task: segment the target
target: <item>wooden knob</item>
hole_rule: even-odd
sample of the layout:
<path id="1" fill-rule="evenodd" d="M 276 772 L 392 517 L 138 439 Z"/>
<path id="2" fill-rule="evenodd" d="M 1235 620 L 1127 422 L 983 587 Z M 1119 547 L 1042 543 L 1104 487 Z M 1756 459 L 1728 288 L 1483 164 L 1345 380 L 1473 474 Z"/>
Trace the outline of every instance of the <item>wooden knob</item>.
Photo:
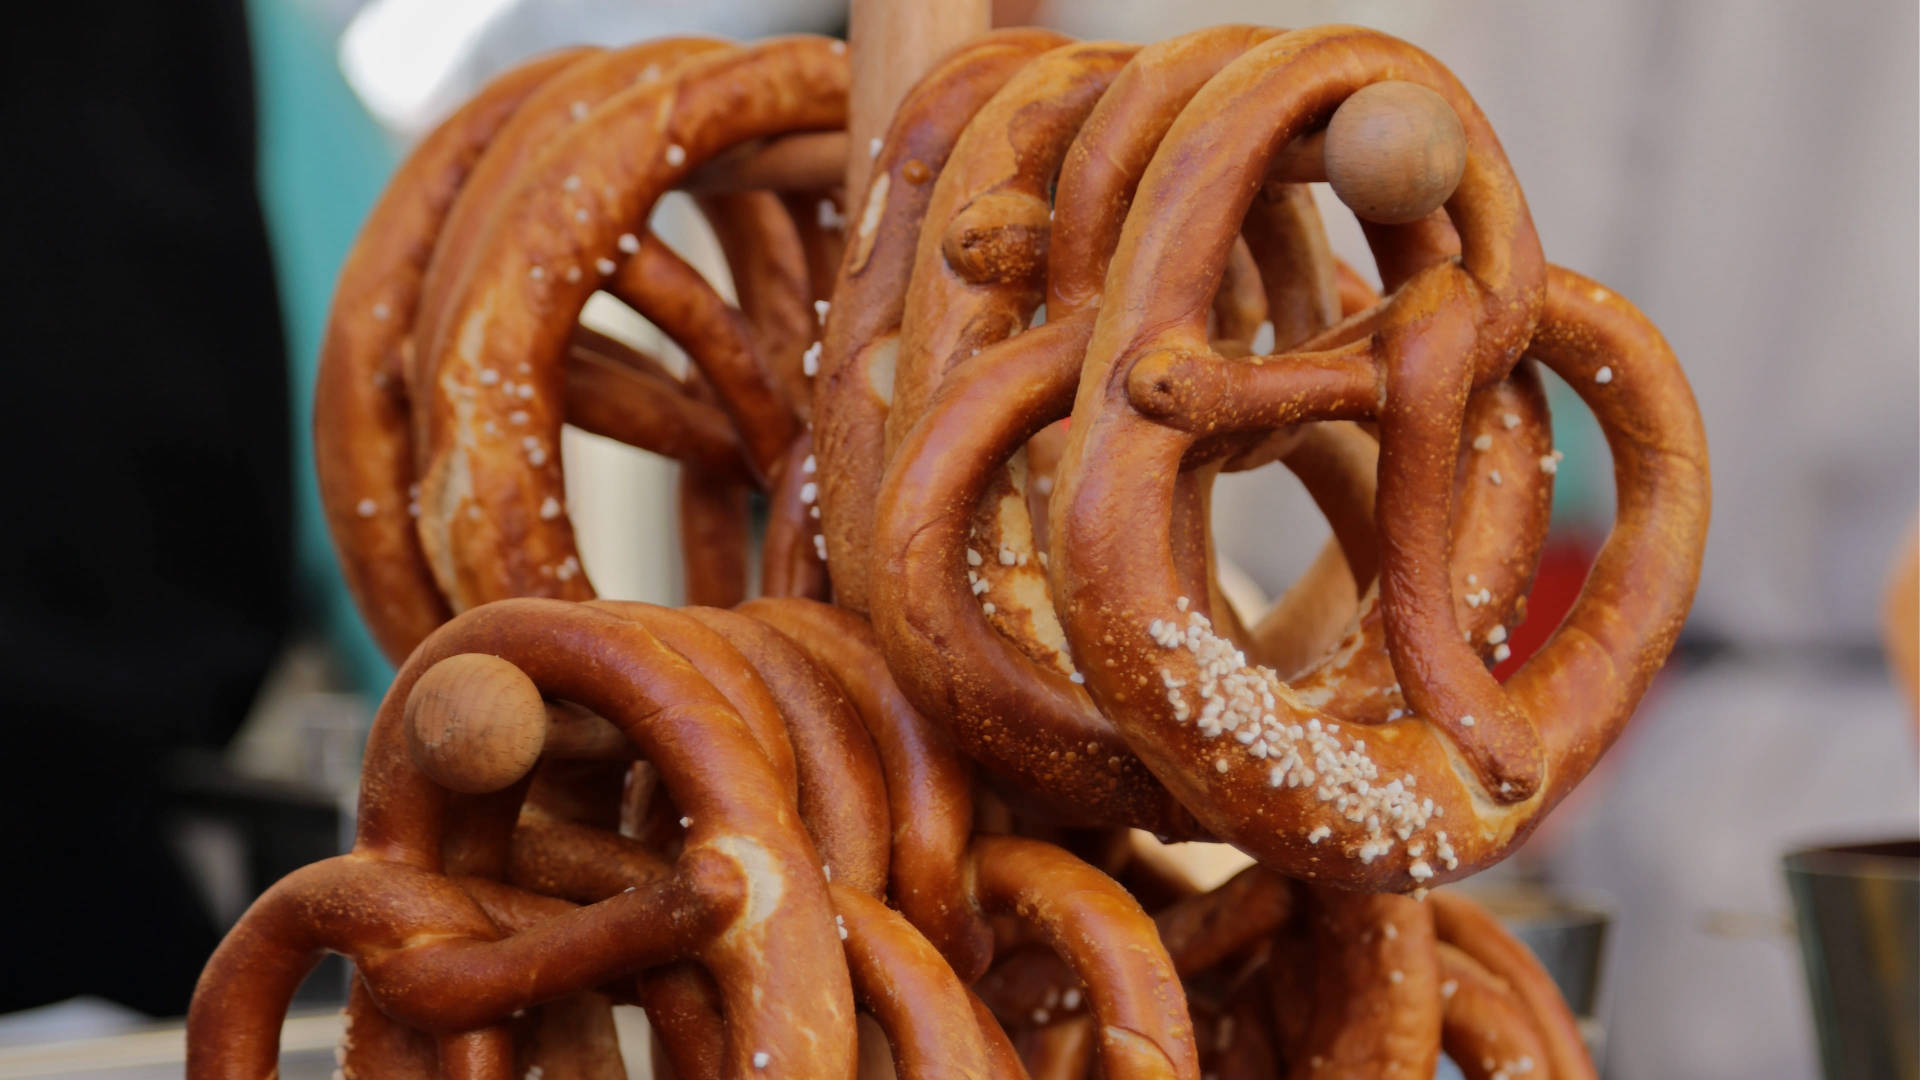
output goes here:
<path id="1" fill-rule="evenodd" d="M 421 676 L 408 695 L 405 714 L 409 749 L 413 762 L 434 781 L 453 791 L 478 794 L 504 789 L 526 775 L 542 753 L 547 724 L 546 708 L 538 688 L 518 667 L 498 657 L 481 654 L 456 654 L 437 663 Z"/>
<path id="2" fill-rule="evenodd" d="M 1419 220 L 1446 202 L 1460 181 L 1466 163 L 1466 140 L 1459 118 L 1443 97 L 1429 88 L 1411 82 L 1391 81 L 1371 84 L 1352 94 L 1338 107 L 1328 125 L 1324 145 L 1325 172 L 1333 192 L 1359 217 L 1379 224 L 1401 224 Z"/>

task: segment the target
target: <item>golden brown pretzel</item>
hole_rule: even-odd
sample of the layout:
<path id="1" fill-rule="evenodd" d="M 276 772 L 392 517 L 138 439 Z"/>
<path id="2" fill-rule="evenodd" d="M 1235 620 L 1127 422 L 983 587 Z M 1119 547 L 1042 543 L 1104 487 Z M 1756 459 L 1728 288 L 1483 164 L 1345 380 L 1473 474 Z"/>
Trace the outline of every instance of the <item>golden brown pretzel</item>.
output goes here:
<path id="1" fill-rule="evenodd" d="M 561 345 L 586 297 L 603 283 L 622 296 L 645 264 L 621 247 L 655 200 L 700 163 L 738 142 L 784 131 L 831 128 L 844 119 L 845 59 L 824 39 L 793 38 L 708 54 L 606 99 L 593 114 L 593 122 L 560 133 L 500 208 L 449 307 L 440 340 L 422 357 L 416 440 L 422 466 L 421 537 L 440 584 L 456 607 L 515 594 L 589 595 L 563 515 L 541 512 L 560 498 L 553 443 L 558 431 Z M 784 439 L 769 450 L 765 425 L 742 425 L 741 433 L 755 463 L 764 470 L 785 447 Z M 487 372 L 518 373 L 514 383 L 533 392 L 505 395 Z M 740 406 L 717 370 L 706 370 L 724 404 Z"/>
<path id="2" fill-rule="evenodd" d="M 1520 200 L 1483 120 L 1443 70 L 1412 48 L 1367 31 L 1330 29 L 1285 35 L 1255 49 L 1215 78 L 1185 111 L 1141 185 L 1091 344 L 1053 509 L 1053 591 L 1095 699 L 1146 762 L 1210 828 L 1287 872 L 1369 888 L 1405 888 L 1466 873 L 1497 858 L 1586 771 L 1623 721 L 1672 640 L 1696 577 L 1706 509 L 1704 448 L 1685 380 L 1653 329 L 1623 304 L 1578 304 L 1564 274 L 1532 352 L 1574 385 L 1602 419 L 1621 467 L 1621 519 L 1572 622 L 1503 694 L 1458 626 L 1447 552 L 1463 402 L 1472 383 L 1501 377 L 1531 331 L 1536 251 Z M 1255 429 L 1292 419 L 1373 415 L 1382 414 L 1382 598 L 1394 669 L 1418 718 L 1345 731 L 1270 672 L 1250 667 L 1182 600 L 1163 538 L 1170 471 L 1199 433 Z M 1425 80 L 1449 98 L 1467 130 L 1470 160 L 1449 208 L 1463 235 L 1464 260 L 1419 272 L 1377 311 L 1335 329 L 1333 340 L 1366 331 L 1350 343 L 1275 365 L 1206 359 L 1199 318 L 1180 314 L 1182 280 L 1203 297 L 1267 148 L 1315 123 L 1357 86 L 1386 77 Z M 1236 145 L 1220 124 L 1256 108 L 1273 126 L 1249 155 L 1186 156 L 1174 147 Z"/>
<path id="3" fill-rule="evenodd" d="M 938 887 L 952 891 L 944 900 L 960 913 L 1013 911 L 1032 924 L 1089 987 L 1092 1008 L 1105 1025 L 1097 1042 L 1113 1076 L 1156 1075 L 1167 1059 L 1179 1064 L 1185 1035 L 1174 969 L 1142 913 L 1114 882 L 1059 848 L 1031 841 L 981 837 L 970 843 L 961 878 Z M 879 1013 L 909 1075 L 924 1075 L 930 1061 L 967 1062 L 985 1051 L 960 984 L 941 962 L 928 966 L 934 950 L 903 922 L 891 929 L 865 918 L 870 940 L 862 941 L 852 887 L 835 895 L 852 950 L 885 950 L 855 957 L 854 984 L 860 1000 Z M 515 836 L 514 882 L 581 900 L 598 899 L 627 885 L 646 886 L 664 871 L 647 858 L 621 871 L 630 841 L 542 822 L 524 815 Z M 928 771 L 950 753 L 924 721 L 895 705 L 892 709 L 896 731 L 882 735 L 884 760 L 909 767 L 888 773 L 888 784 L 903 792 L 909 809 L 926 810 L 906 788 L 924 785 Z M 858 640 L 855 617 L 806 602 L 763 600 L 746 606 L 748 612 L 782 622 L 814 642 Z M 600 603 L 595 606 L 633 618 L 666 635 L 662 640 L 696 659 L 710 680 L 735 681 L 711 647 L 676 624 L 698 619 L 645 605 Z M 858 684 L 884 675 L 871 650 L 813 646 L 869 713 L 885 713 L 885 686 Z M 926 998 L 918 1011 L 945 1012 L 944 1029 L 898 1002 L 875 998 L 877 985 Z M 702 620 L 739 633 L 752 618 L 710 611 Z M 710 1025 L 693 1023 L 685 1041 L 711 1042 Z M 925 891 L 904 898 L 909 910 L 927 911 Z M 905 744 L 908 752 L 884 750 L 888 739 Z M 518 855 L 523 845 L 545 854 L 537 859 Z M 925 861 L 928 853 L 908 849 L 907 860 Z M 967 1018 L 964 1028 L 952 1029 L 954 1015 Z M 805 788 L 810 770 L 803 767 L 801 785 Z"/>
<path id="4" fill-rule="evenodd" d="M 323 357 L 316 411 L 316 451 L 328 515 L 351 584 L 384 648 L 396 661 L 448 613 L 413 533 L 420 504 L 402 375 L 418 382 L 423 358 L 446 346 L 447 326 L 497 211 L 525 182 L 551 144 L 590 119 L 593 107 L 631 86 L 665 82 L 680 64 L 732 48 L 714 40 L 661 40 L 618 50 L 568 53 L 504 77 L 426 142 L 400 171 L 343 272 Z M 748 492 L 796 427 L 794 388 L 781 389 L 766 350 L 787 347 L 797 317 L 811 321 L 802 244 L 779 199 L 761 191 L 712 197 L 711 206 L 734 212 L 720 224 L 747 314 L 736 312 L 694 271 L 641 228 L 618 237 L 615 254 L 594 261 L 595 278 L 616 270 L 606 284 L 689 350 L 699 372 L 685 386 L 648 357 L 577 327 L 565 371 L 565 416 L 582 427 L 683 460 L 687 477 L 682 518 L 691 598 L 730 605 L 745 596 Z M 483 431 L 508 440 L 527 439 L 530 364 L 483 368 L 479 378 L 509 406 L 502 417 L 481 423 Z M 565 505 L 558 495 L 538 506 L 542 521 L 565 518 Z M 555 580 L 578 577 L 578 563 L 564 560 L 547 570 Z M 736 424 L 758 456 L 743 464 Z M 576 265 L 554 268 L 558 277 L 587 278 Z M 526 453 L 544 460 L 558 456 L 543 442 Z M 559 188 L 584 182 L 570 173 Z"/>
<path id="5" fill-rule="evenodd" d="M 534 600 L 505 602 L 463 615 L 433 634 L 402 670 L 382 707 L 370 741 L 355 850 L 294 873 L 257 901 L 207 964 L 189 1016 L 189 1076 L 270 1076 L 274 1065 L 280 1018 L 293 990 L 324 948 L 350 953 L 382 1010 L 403 1023 L 461 1040 L 486 1039 L 516 1009 L 681 956 L 696 958 L 716 976 L 727 1013 L 729 1067 L 742 1073 L 756 1060 L 801 1075 L 847 1075 L 854 1055 L 851 994 L 838 958 L 830 905 L 814 856 L 751 735 L 722 697 L 683 660 L 631 620 L 583 607 Z M 672 873 L 506 937 L 460 886 L 438 872 L 448 796 L 413 765 L 406 748 L 405 704 L 415 683 L 438 662 L 470 651 L 494 654 L 519 667 L 545 695 L 581 703 L 620 726 L 662 773 L 677 805 L 693 819 Z"/>
<path id="6" fill-rule="evenodd" d="M 521 592 L 592 596 L 571 550 L 552 438 L 563 419 L 680 459 L 690 596 L 728 606 L 745 596 L 750 493 L 772 495 L 761 582 L 770 595 L 824 596 L 823 557 L 839 549 L 838 599 L 875 620 L 805 600 L 762 600 L 735 610 L 509 604 L 461 618 L 404 670 L 393 695 L 453 724 L 390 720 L 368 758 L 369 842 L 276 890 L 210 970 L 219 1004 L 199 1010 L 201 1047 L 238 999 L 242 1053 L 261 1057 L 260 1012 L 313 945 L 341 947 L 359 960 L 349 1064 L 379 1075 L 613 1074 L 609 1003 L 638 996 L 682 1078 L 790 1066 L 792 1047 L 742 1050 L 741 1009 L 831 1013 L 822 1076 L 852 1069 L 852 1002 L 881 1020 L 902 1076 L 1022 1076 L 1015 1042 L 1036 1076 L 1105 1076 L 1426 1075 L 1442 1041 L 1487 1080 L 1526 1068 L 1590 1077 L 1570 1016 L 1535 963 L 1480 912 L 1295 884 L 1285 873 L 1369 890 L 1432 882 L 1498 857 L 1588 769 L 1622 724 L 1685 614 L 1706 517 L 1705 456 L 1684 382 L 1650 326 L 1596 285 L 1544 265 L 1497 142 L 1444 68 L 1388 38 L 1339 28 L 1293 34 L 1231 26 L 1134 51 L 1021 31 L 972 42 L 913 92 L 892 128 L 843 255 L 835 307 L 811 305 L 839 230 L 819 177 L 768 192 L 769 137 L 838 127 L 847 77 L 834 44 L 794 39 L 746 49 L 694 40 L 582 55 L 506 81 L 436 137 L 380 219 L 413 244 L 364 242 L 330 377 L 357 372 L 380 394 L 332 397 L 321 437 L 346 516 L 377 494 L 367 528 L 335 527 L 357 580 L 397 582 L 381 642 L 402 648 L 459 606 Z M 1529 349 L 1594 403 L 1617 459 L 1622 518 L 1566 628 L 1502 691 L 1483 672 L 1523 612 L 1557 462 Z M 1208 523 L 1212 477 L 1278 459 L 1289 464 L 1332 524 L 1336 542 L 1264 620 L 1242 627 L 1218 587 Z M 808 893 L 780 942 L 805 955 L 771 976 L 713 940 L 767 893 L 704 832 L 717 812 L 772 830 L 781 894 Z M 1123 830 L 1061 829 L 1075 819 L 1224 836 L 1267 861 L 1204 895 L 1133 864 Z M 642 226 L 655 197 L 685 180 L 712 219 L 736 281 L 737 310 Z M 694 355 L 688 375 L 573 324 L 589 288 L 621 297 Z M 1303 182 L 1324 177 L 1364 215 L 1387 299 L 1331 258 Z M 370 279 L 391 277 L 405 310 L 389 333 L 366 335 Z M 1395 173 L 1418 154 L 1464 147 L 1454 171 Z M 419 503 L 432 566 L 392 506 Z M 678 748 L 631 734 L 640 723 L 676 727 Z M 1282 356 L 1246 356 L 1264 318 Z M 490 445 L 505 424 L 530 428 L 534 444 Z M 625 678 L 694 702 L 636 699 Z M 995 771 L 983 793 L 961 751 Z"/>
<path id="7" fill-rule="evenodd" d="M 870 190 L 851 194 L 858 208 L 842 257 L 824 333 L 815 390 L 815 452 L 819 465 L 825 540 L 837 603 L 857 613 L 867 612 L 867 570 L 875 503 L 884 461 L 884 429 L 892 398 L 900 328 L 919 231 L 938 175 L 971 116 L 1017 71 L 1033 57 L 1068 40 L 1051 32 L 1030 29 L 992 32 L 967 43 L 927 74 L 901 101 L 874 164 Z"/>
<path id="8" fill-rule="evenodd" d="M 906 1080 L 987 1076 L 984 1043 L 965 989 L 930 944 L 901 917 L 862 890 L 836 881 L 829 887 L 857 1001 L 879 1020 L 893 1047 L 897 1068 Z M 559 835 L 524 817 L 515 834 L 515 847 L 535 847 L 547 853 L 537 876 L 515 869 L 515 880 L 530 887 L 563 893 L 589 902 L 618 894 L 625 888 L 646 886 L 668 868 L 632 841 L 600 830 L 586 829 Z M 643 976 L 641 996 L 680 1075 L 708 1075 L 725 1038 L 719 1003 L 710 982 L 695 968 L 671 967 Z M 622 612 L 630 616 L 646 614 L 632 609 Z"/>
<path id="9" fill-rule="evenodd" d="M 1030 461 L 1019 449 L 1067 411 L 1102 280 L 1134 184 L 1179 108 L 1222 66 L 1275 31 L 1224 26 L 1147 47 L 1136 54 L 1079 124 L 1038 143 L 1031 114 L 1003 102 L 1070 76 L 1097 89 L 1111 76 L 1110 46 L 1057 49 L 1022 72 L 975 119 L 954 158 L 973 169 L 943 175 L 938 203 L 954 215 L 946 236 L 976 237 L 976 246 L 998 252 L 1003 267 L 1033 263 L 1025 272 L 970 278 L 942 262 L 948 251 L 923 239 L 908 325 L 934 344 L 909 349 L 900 363 L 952 370 L 890 462 L 875 526 L 876 565 L 885 569 L 870 589 L 875 623 L 901 683 L 922 710 L 952 730 L 969 755 L 1083 820 L 1129 823 L 1167 835 L 1192 835 L 1190 818 L 1153 780 L 1080 689 L 1050 600 L 1031 516 Z M 1358 451 L 1372 440 L 1346 424 L 1305 433 L 1281 451 L 1324 505 L 1357 564 L 1371 564 L 1371 460 Z M 1182 473 L 1182 502 L 1191 517 L 1174 522 L 1179 562 L 1198 596 L 1213 589 L 1205 503 L 1213 472 Z M 1268 238 L 1267 250 L 1317 249 L 1320 258 L 1273 259 L 1275 271 L 1332 281 L 1317 216 L 1296 210 L 1276 227 L 1312 235 Z M 1079 130 L 1060 175 L 1051 251 L 1047 226 L 991 217 L 1041 197 L 1062 140 Z M 1048 323 L 1002 344 L 993 339 L 1031 310 L 1039 294 L 1039 256 L 1046 265 Z M 1011 135 L 992 129 L 1016 116 L 1022 151 L 1013 180 L 1000 180 Z M 1076 118 L 1057 102 L 1044 117 L 1054 122 Z M 912 414 L 911 398 L 903 397 L 889 425 Z M 987 149 L 981 165 L 961 156 L 978 145 Z M 1321 651 L 1323 636 L 1298 646 L 1309 654 Z M 1283 300 L 1295 289 L 1277 282 L 1270 291 Z"/>

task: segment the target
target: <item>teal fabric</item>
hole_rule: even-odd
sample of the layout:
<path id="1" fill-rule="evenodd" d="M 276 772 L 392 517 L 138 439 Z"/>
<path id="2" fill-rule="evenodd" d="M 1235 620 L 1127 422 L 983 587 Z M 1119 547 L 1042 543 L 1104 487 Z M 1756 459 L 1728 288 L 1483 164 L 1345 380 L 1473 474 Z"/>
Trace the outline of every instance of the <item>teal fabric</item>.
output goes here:
<path id="1" fill-rule="evenodd" d="M 248 0 L 258 99 L 261 191 L 278 274 L 288 350 L 293 411 L 296 587 L 309 623 L 335 645 L 355 686 L 372 695 L 382 691 L 392 672 L 364 628 L 345 589 L 321 515 L 313 466 L 311 433 L 313 387 L 320 341 L 337 271 L 398 157 L 393 145 L 347 86 L 335 60 L 336 36 L 314 10 L 297 0 Z"/>
<path id="2" fill-rule="evenodd" d="M 1555 535 L 1587 534 L 1596 536 L 1611 527 L 1613 500 L 1611 460 L 1602 431 L 1592 413 L 1568 384 L 1541 368 L 1551 414 L 1554 446 L 1565 454 L 1565 463 L 1555 476 L 1552 525 Z"/>

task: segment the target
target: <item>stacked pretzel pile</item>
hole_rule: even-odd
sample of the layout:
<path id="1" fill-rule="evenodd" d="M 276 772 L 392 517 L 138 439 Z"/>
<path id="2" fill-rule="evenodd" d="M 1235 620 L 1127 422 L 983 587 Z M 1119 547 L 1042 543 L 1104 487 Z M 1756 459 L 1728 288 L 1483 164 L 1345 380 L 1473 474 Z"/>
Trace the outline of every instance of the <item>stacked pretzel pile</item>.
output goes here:
<path id="1" fill-rule="evenodd" d="M 858 1014 L 874 1019 L 901 1077 L 1430 1077 L 1443 1047 L 1471 1078 L 1593 1076 L 1569 1012 L 1533 958 L 1478 907 L 1435 886 L 1498 861 L 1592 768 L 1664 659 L 1692 598 L 1708 511 L 1706 453 L 1690 391 L 1657 330 L 1607 289 L 1544 262 L 1521 192 L 1483 115 L 1444 67 L 1405 43 L 1365 30 L 1222 27 L 1139 48 L 1022 29 L 978 37 L 926 74 L 873 145 L 866 190 L 840 193 L 849 68 L 840 43 L 800 37 L 745 47 L 692 38 L 550 56 L 501 77 L 420 145 L 378 205 L 342 276 L 323 360 L 317 434 L 323 495 L 351 588 L 399 672 L 369 735 L 353 851 L 294 873 L 258 900 L 207 965 L 189 1022 L 192 1077 L 273 1076 L 279 1023 L 292 992 L 325 949 L 356 963 L 340 1066 L 345 1077 L 622 1076 L 610 1008 L 645 1007 L 660 1076 L 853 1077 Z M 574 549 L 557 449 L 564 422 L 678 459 L 688 609 L 596 600 Z M 1565 379 L 1600 420 L 1615 461 L 1619 515 L 1580 598 L 1547 645 L 1504 683 L 1493 680 L 1542 546 L 1556 467 L 1538 365 Z M 1216 477 L 1278 461 L 1299 477 L 1333 527 L 1329 547 L 1269 612 L 1243 619 L 1222 596 L 1207 518 Z M 655 203 L 674 188 L 693 192 L 728 257 L 737 307 L 646 230 Z M 686 351 L 687 371 L 577 325 L 596 290 L 630 304 Z M 1136 834 L 1235 844 L 1257 864 L 1204 892 L 1135 841 Z M 1322 179 L 1363 220 L 1383 293 L 1332 258 L 1307 184 Z M 765 507 L 757 599 L 748 599 L 755 507 Z"/>

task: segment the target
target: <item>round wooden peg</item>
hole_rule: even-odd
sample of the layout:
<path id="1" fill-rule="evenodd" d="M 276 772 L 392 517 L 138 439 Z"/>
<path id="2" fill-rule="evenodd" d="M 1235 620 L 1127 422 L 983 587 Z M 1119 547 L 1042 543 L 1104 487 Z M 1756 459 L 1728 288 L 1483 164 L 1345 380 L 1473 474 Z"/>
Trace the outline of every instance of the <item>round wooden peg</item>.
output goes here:
<path id="1" fill-rule="evenodd" d="M 1466 138 L 1459 118 L 1441 94 L 1412 82 L 1390 81 L 1368 85 L 1348 97 L 1335 111 L 1327 127 L 1324 145 L 1325 174 L 1336 196 L 1362 219 L 1381 224 L 1403 224 L 1421 219 L 1448 200 L 1459 183 L 1466 164 Z"/>
<path id="2" fill-rule="evenodd" d="M 517 666 L 495 656 L 465 652 L 439 661 L 419 678 L 405 703 L 409 754 L 416 765 L 434 781 L 451 790 L 474 795 L 501 790 L 525 776 L 541 755 L 547 728 L 546 707 L 539 689 Z"/>

